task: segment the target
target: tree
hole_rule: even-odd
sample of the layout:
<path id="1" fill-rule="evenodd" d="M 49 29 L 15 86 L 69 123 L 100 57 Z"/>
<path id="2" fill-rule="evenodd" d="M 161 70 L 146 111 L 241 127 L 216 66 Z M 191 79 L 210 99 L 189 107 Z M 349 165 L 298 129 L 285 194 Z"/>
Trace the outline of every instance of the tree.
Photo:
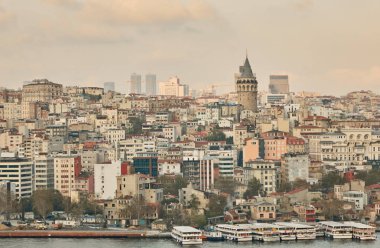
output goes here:
<path id="1" fill-rule="evenodd" d="M 378 170 L 371 170 L 369 171 L 359 171 L 356 175 L 355 177 L 364 181 L 366 185 L 370 185 L 375 184 L 380 182 L 380 171 Z"/>
<path id="2" fill-rule="evenodd" d="M 330 172 L 322 177 L 321 184 L 322 190 L 325 191 L 331 191 L 332 188 L 333 190 L 334 185 L 339 185 L 344 184 L 345 180 L 336 172 Z"/>
<path id="3" fill-rule="evenodd" d="M 331 199 L 329 200 L 323 200 L 321 201 L 322 209 L 322 214 L 325 216 L 326 220 L 332 220 L 335 218 L 333 217 L 341 219 L 343 214 L 343 202 L 336 199 Z"/>
<path id="4" fill-rule="evenodd" d="M 234 144 L 233 137 L 231 136 L 229 137 L 227 137 L 226 140 L 226 144 L 232 144 L 230 145 Z"/>
<path id="5" fill-rule="evenodd" d="M 249 198 L 254 196 L 258 196 L 261 191 L 261 184 L 259 180 L 254 177 L 254 178 L 249 181 L 248 184 L 247 189 L 243 196 L 245 197 L 243 198 Z"/>
<path id="6" fill-rule="evenodd" d="M 207 213 L 207 217 L 211 217 L 220 216 L 224 214 L 224 210 L 227 204 L 227 200 L 226 197 L 219 195 L 215 195 L 213 194 L 209 199 L 208 209 Z"/>
<path id="7" fill-rule="evenodd" d="M 174 176 L 176 177 L 170 176 L 164 176 L 166 175 L 158 177 L 157 181 L 161 184 L 163 189 L 163 193 L 166 195 L 169 194 L 178 196 L 178 190 L 184 188 L 188 185 L 188 181 L 186 179 L 179 175 Z"/>
<path id="8" fill-rule="evenodd" d="M 215 182 L 214 187 L 222 192 L 227 193 L 231 195 L 234 195 L 236 187 L 236 183 L 232 177 L 219 177 Z"/>
<path id="9" fill-rule="evenodd" d="M 200 205 L 200 203 L 199 199 L 196 195 L 192 194 L 191 197 L 191 198 L 188 204 L 188 207 L 192 209 L 193 210 L 198 210 L 198 209 Z"/>
<path id="10" fill-rule="evenodd" d="M 206 137 L 206 140 L 211 141 L 225 141 L 226 139 L 226 135 L 221 131 L 217 130 L 213 130 L 213 132 Z"/>
<path id="11" fill-rule="evenodd" d="M 302 179 L 297 178 L 293 183 L 292 185 L 293 189 L 300 188 L 307 188 L 309 185 L 307 181 Z"/>
<path id="12" fill-rule="evenodd" d="M 129 123 L 131 123 L 132 127 L 128 132 L 130 134 L 141 134 L 142 132 L 142 126 L 144 122 L 141 118 L 135 117 L 131 117 L 127 120 L 129 120 Z"/>
<path id="13" fill-rule="evenodd" d="M 32 198 L 33 210 L 44 219 L 46 219 L 47 215 L 53 211 L 54 210 L 53 201 L 53 195 L 51 190 L 37 190 L 33 192 Z"/>

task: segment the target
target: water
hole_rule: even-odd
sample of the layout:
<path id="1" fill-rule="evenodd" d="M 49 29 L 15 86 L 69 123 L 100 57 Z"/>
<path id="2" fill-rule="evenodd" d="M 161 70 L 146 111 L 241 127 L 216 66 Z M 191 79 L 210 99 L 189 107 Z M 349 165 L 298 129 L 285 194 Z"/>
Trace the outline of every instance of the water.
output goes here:
<path id="1" fill-rule="evenodd" d="M 47 247 L 52 248 L 134 248 L 181 248 L 181 246 L 169 239 L 19 239 L 13 238 L 15 239 L 0 239 L 0 248 L 43 248 Z M 318 239 L 311 241 L 298 241 L 286 242 L 266 243 L 254 242 L 234 243 L 229 241 L 219 242 L 204 242 L 203 245 L 193 246 L 182 246 L 185 247 L 219 248 L 242 247 L 278 248 L 292 247 L 299 248 L 307 247 L 310 248 L 355 248 L 359 247 L 372 248 L 380 248 L 380 240 L 374 241 L 364 241 L 340 240 L 328 240 Z"/>

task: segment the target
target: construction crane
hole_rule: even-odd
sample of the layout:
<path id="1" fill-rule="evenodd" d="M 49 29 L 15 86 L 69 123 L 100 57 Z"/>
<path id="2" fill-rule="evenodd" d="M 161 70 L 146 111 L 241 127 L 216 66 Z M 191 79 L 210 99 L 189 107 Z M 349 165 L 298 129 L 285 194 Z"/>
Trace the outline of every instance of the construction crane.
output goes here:
<path id="1" fill-rule="evenodd" d="M 219 87 L 234 86 L 230 83 L 214 83 L 210 85 L 211 93 L 215 95 L 216 95 L 216 88 Z"/>

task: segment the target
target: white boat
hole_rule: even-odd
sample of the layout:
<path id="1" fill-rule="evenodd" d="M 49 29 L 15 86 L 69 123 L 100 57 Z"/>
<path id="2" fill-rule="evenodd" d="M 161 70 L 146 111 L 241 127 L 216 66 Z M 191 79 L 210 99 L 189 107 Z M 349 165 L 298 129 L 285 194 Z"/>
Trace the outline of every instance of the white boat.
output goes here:
<path id="1" fill-rule="evenodd" d="M 183 245 L 187 245 L 202 244 L 202 240 L 201 238 L 202 232 L 199 230 L 189 226 L 174 226 L 172 230 L 171 235 L 174 240 L 179 243 Z"/>
<path id="2" fill-rule="evenodd" d="M 278 230 L 278 226 L 272 224 L 264 223 L 256 223 L 252 224 L 245 224 L 240 226 L 246 226 L 251 228 L 253 240 L 268 242 L 280 241 L 280 234 Z"/>
<path id="3" fill-rule="evenodd" d="M 353 239 L 366 240 L 376 240 L 377 237 L 376 236 L 375 231 L 376 233 L 376 228 L 372 226 L 360 223 L 354 222 L 345 222 L 343 223 L 352 227 L 352 237 Z"/>
<path id="4" fill-rule="evenodd" d="M 321 227 L 325 230 L 325 237 L 333 239 L 351 239 L 352 237 L 352 227 L 346 224 L 332 221 L 322 221 L 324 222 L 320 222 Z"/>
<path id="5" fill-rule="evenodd" d="M 304 224 L 291 222 L 278 222 L 274 224 L 281 226 L 285 226 L 293 229 L 297 240 L 311 240 L 316 239 L 316 228 L 312 226 Z"/>
<path id="6" fill-rule="evenodd" d="M 242 226 L 237 225 L 225 224 L 219 224 L 215 226 L 215 229 L 220 232 L 221 232 L 225 240 L 230 240 L 240 242 L 248 241 L 252 241 L 252 237 L 250 228 Z"/>
<path id="7" fill-rule="evenodd" d="M 296 235 L 294 230 L 295 229 L 290 227 L 284 226 L 279 226 L 278 229 L 280 237 L 280 241 L 292 241 L 296 240 Z"/>

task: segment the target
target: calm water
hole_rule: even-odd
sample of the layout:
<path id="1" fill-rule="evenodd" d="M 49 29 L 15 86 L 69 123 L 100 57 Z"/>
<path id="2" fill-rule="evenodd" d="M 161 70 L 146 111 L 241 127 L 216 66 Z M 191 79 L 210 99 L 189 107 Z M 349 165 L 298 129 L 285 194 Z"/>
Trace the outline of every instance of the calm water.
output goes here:
<path id="1" fill-rule="evenodd" d="M 135 239 L 0 239 L 0 247 L 15 248 L 30 248 L 42 248 L 46 247 L 59 248 L 74 248 L 78 247 L 83 248 L 128 248 L 180 248 L 181 246 L 169 239 L 143 239 L 139 240 Z M 235 247 L 250 247 L 273 248 L 295 247 L 300 248 L 306 247 L 311 248 L 354 248 L 358 247 L 373 248 L 380 248 L 380 240 L 374 241 L 361 241 L 363 242 L 347 240 L 327 240 L 319 239 L 312 241 L 285 242 L 271 243 L 247 242 L 237 244 L 232 242 L 204 242 L 204 244 L 199 246 L 183 246 L 187 247 L 222 248 Z M 378 234 L 378 239 L 380 238 Z"/>

